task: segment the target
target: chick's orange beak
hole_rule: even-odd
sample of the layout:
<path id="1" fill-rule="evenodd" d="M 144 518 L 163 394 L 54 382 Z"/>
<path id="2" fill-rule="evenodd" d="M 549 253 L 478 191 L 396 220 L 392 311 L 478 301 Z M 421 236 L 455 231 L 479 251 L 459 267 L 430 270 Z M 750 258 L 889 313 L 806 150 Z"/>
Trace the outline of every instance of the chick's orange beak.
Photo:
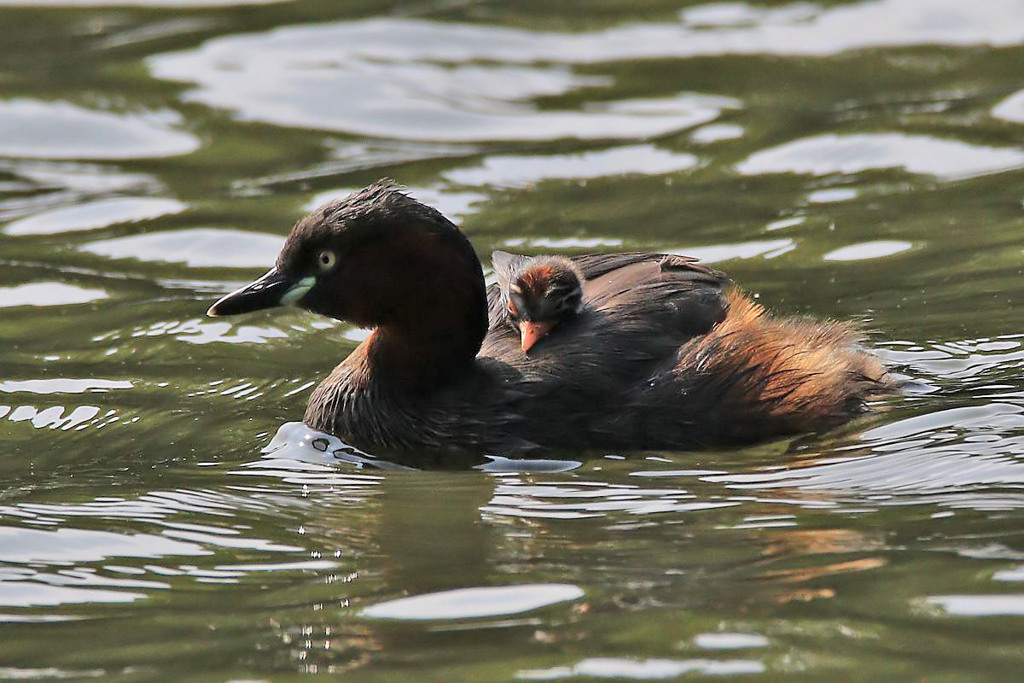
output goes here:
<path id="1" fill-rule="evenodd" d="M 523 351 L 526 352 L 531 348 L 540 340 L 549 334 L 554 326 L 554 323 L 548 322 L 521 321 L 519 325 L 521 334 L 521 346 Z"/>

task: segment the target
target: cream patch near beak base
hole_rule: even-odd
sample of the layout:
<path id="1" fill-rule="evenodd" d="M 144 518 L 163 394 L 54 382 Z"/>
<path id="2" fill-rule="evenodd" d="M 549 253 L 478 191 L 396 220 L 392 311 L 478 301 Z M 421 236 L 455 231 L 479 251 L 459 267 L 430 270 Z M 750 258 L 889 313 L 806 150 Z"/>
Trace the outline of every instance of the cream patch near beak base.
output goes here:
<path id="1" fill-rule="evenodd" d="M 280 305 L 291 305 L 296 303 L 310 291 L 316 283 L 316 276 L 309 276 L 300 280 L 280 298 Z"/>

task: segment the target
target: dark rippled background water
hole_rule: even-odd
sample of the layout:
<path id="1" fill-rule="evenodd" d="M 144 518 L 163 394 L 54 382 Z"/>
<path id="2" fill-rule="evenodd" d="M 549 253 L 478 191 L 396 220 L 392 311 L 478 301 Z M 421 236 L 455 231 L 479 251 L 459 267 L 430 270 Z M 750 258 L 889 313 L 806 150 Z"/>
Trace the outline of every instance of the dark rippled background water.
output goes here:
<path id="1" fill-rule="evenodd" d="M 127 680 L 285 680 L 333 671 L 360 680 L 476 681 L 718 678 L 748 680 L 1012 681 L 1024 667 L 1024 329 L 1019 308 L 1024 252 L 1024 1 L 882 0 L 807 3 L 567 2 L 231 2 L 0 0 L 0 678 L 117 678 Z M 778 312 L 862 320 L 880 349 L 913 383 L 905 398 L 886 401 L 875 415 L 829 434 L 724 452 L 607 454 L 521 464 L 496 458 L 472 471 L 405 471 L 352 454 L 296 425 L 312 385 L 363 336 L 359 330 L 294 311 L 217 321 L 202 316 L 213 299 L 268 267 L 293 220 L 315 205 L 387 174 L 461 222 L 477 248 L 554 252 L 637 249 L 690 253 L 717 264 Z"/>

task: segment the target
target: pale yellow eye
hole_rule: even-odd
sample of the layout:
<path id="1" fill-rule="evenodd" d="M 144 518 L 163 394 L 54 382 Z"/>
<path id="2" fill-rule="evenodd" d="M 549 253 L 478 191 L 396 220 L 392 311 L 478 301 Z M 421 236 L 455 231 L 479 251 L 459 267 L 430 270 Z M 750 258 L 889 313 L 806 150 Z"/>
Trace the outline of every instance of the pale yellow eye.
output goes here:
<path id="1" fill-rule="evenodd" d="M 336 265 L 337 257 L 333 251 L 329 250 L 321 250 L 317 256 L 317 262 L 319 269 L 323 272 L 330 270 Z"/>

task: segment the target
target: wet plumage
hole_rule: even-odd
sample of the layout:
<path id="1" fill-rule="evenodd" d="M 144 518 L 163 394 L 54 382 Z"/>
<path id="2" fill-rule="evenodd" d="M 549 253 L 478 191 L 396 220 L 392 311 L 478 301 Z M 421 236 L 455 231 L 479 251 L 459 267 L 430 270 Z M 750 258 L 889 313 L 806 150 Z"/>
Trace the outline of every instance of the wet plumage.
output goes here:
<path id="1" fill-rule="evenodd" d="M 211 315 L 238 313 L 288 302 L 331 317 L 374 328 L 374 332 L 315 389 L 305 415 L 306 423 L 373 452 L 431 449 L 513 453 L 538 448 L 674 449 L 737 443 L 829 427 L 862 411 L 866 398 L 888 386 L 882 364 L 861 348 L 858 336 L 844 325 L 772 318 L 733 289 L 725 275 L 681 256 L 631 253 L 526 260 L 497 258 L 498 283 L 486 291 L 480 264 L 464 235 L 438 212 L 410 198 L 388 183 L 378 183 L 297 222 L 274 269 L 255 284 L 225 297 L 211 309 Z M 546 314 L 557 316 L 557 327 L 526 354 L 516 322 Z M 546 309 L 541 304 L 573 303 L 572 278 L 581 283 L 579 304 Z M 524 263 L 538 270 L 521 279 Z"/>

